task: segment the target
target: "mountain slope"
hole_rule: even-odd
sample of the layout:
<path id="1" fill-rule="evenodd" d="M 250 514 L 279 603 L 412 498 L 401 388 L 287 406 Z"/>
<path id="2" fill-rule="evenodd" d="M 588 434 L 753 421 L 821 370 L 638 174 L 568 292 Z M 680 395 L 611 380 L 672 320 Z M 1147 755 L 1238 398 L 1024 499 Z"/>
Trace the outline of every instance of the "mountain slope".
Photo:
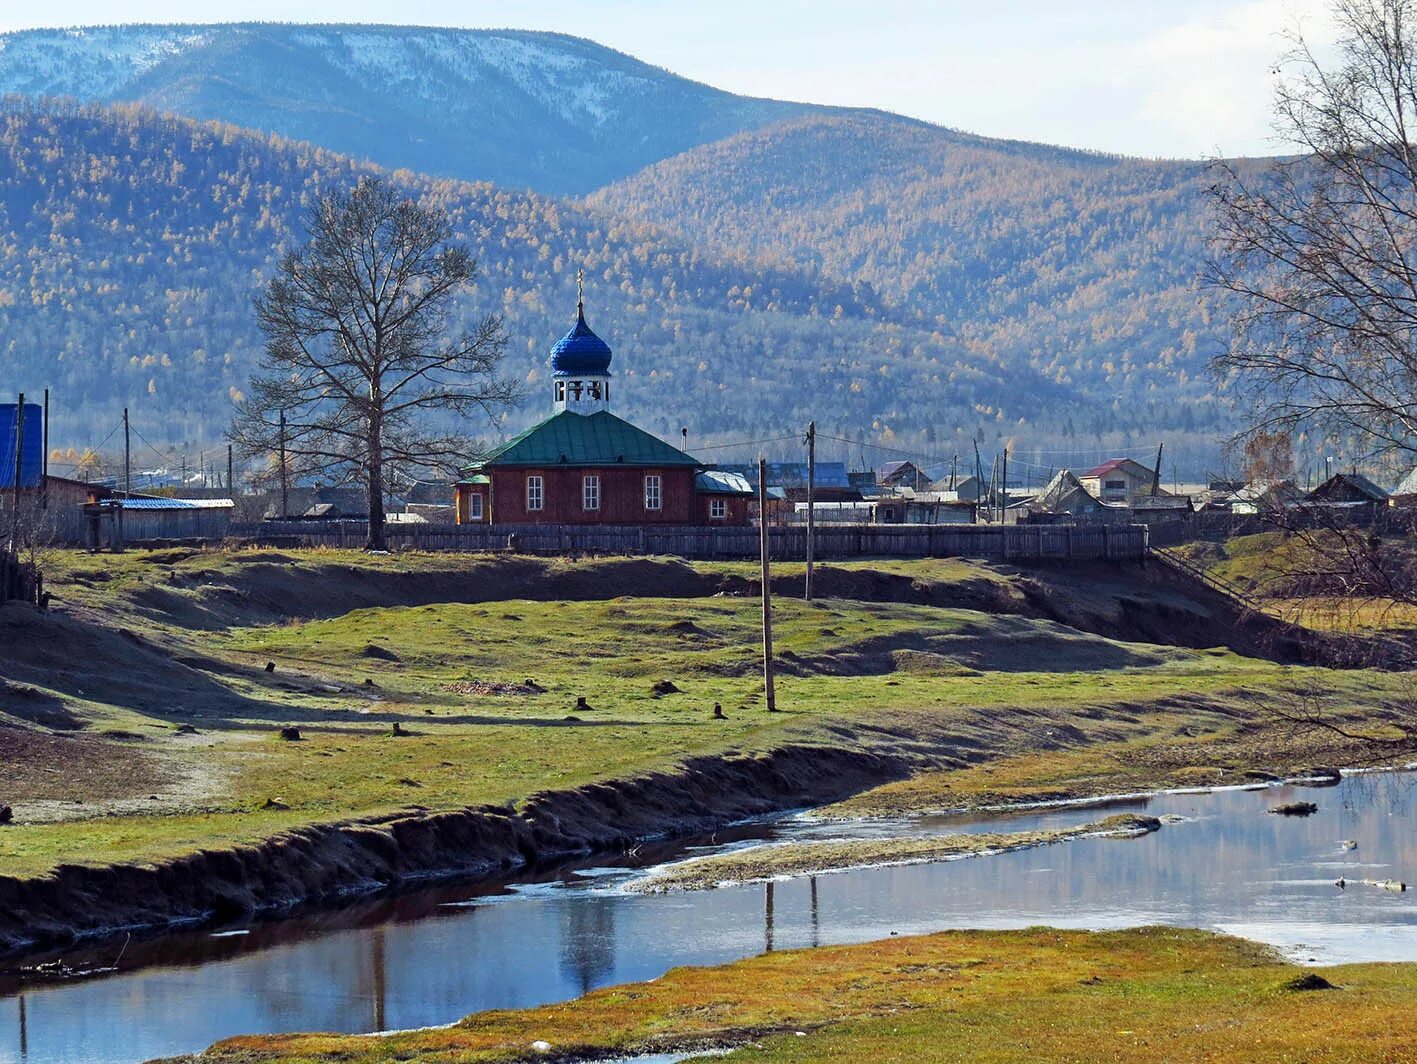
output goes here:
<path id="1" fill-rule="evenodd" d="M 383 26 L 306 26 L 283 24 L 227 24 L 204 26 L 130 26 L 24 31 L 0 36 L 0 95 L 59 96 L 100 103 L 133 102 L 195 118 L 215 120 L 302 140 L 387 167 L 563 194 L 587 192 L 661 159 L 741 131 L 818 110 L 806 105 L 738 96 L 690 81 L 589 41 L 564 35 L 510 30 L 482 31 Z"/>
<path id="2" fill-rule="evenodd" d="M 212 443 L 229 420 L 231 397 L 244 389 L 261 344 L 250 303 L 283 249 L 301 238 L 301 220 L 314 194 L 370 171 L 335 153 L 229 127 L 155 115 L 141 107 L 35 107 L 12 102 L 0 115 L 0 353 L 8 388 L 54 387 L 59 442 L 96 446 L 128 405 L 146 439 Z M 577 267 L 585 267 L 590 321 L 615 350 L 619 411 L 666 436 L 686 425 L 699 445 L 796 433 L 812 417 L 835 436 L 923 437 L 1050 431 L 1062 392 L 1036 374 L 998 363 L 880 305 L 868 292 L 797 270 L 750 267 L 710 256 L 652 230 L 589 209 L 521 192 L 403 174 L 393 178 L 403 189 L 445 209 L 481 264 L 482 276 L 468 298 L 467 313 L 501 312 L 511 337 L 509 368 L 528 379 L 531 400 L 508 427 L 521 425 L 547 411 L 545 353 L 571 323 Z"/>
<path id="3" fill-rule="evenodd" d="M 1197 288 L 1210 228 L 1204 192 L 1212 177 L 1203 163 L 1145 161 L 976 140 L 970 143 L 947 131 L 862 114 L 811 117 L 725 139 L 669 159 L 589 197 L 589 203 L 719 251 L 868 284 L 890 305 L 920 314 L 963 346 L 1007 365 L 1030 368 L 1078 397 L 1100 399 L 1117 414 L 1161 396 L 1174 408 L 1157 414 L 1157 427 L 1218 430 L 1226 423 L 1206 363 L 1224 341 L 1224 314 L 1217 297 Z"/>

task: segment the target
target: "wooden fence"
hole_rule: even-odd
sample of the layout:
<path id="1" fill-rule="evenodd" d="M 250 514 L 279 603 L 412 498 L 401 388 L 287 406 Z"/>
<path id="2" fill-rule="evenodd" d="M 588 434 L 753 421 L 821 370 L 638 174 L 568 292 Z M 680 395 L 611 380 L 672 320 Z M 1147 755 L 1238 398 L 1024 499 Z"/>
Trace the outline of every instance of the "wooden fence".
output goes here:
<path id="1" fill-rule="evenodd" d="M 818 559 L 865 557 L 972 557 L 1003 560 L 1138 560 L 1146 557 L 1149 542 L 1147 529 L 1141 525 L 1082 527 L 1067 525 L 829 525 L 816 528 L 815 555 Z M 750 559 L 759 556 L 759 530 L 755 527 L 552 525 L 446 525 L 389 526 L 385 534 L 390 547 L 440 551 L 517 551 L 552 554 L 585 552 L 619 555 L 667 555 L 695 559 Z M 366 528 L 362 522 L 286 521 L 231 526 L 230 535 L 262 544 L 359 548 L 365 544 Z M 771 556 L 777 561 L 805 560 L 806 529 L 792 526 L 769 528 Z"/>

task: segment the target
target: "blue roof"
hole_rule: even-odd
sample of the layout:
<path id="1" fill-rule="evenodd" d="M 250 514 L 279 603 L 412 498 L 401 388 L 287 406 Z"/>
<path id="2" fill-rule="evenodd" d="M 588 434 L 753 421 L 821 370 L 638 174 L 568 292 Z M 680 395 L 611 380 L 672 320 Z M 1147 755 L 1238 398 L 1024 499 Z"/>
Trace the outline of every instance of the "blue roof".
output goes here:
<path id="1" fill-rule="evenodd" d="M 807 462 L 768 462 L 767 467 L 769 485 L 791 488 L 805 488 L 808 477 Z M 815 487 L 826 489 L 848 489 L 852 487 L 848 477 L 846 464 L 841 462 L 817 462 L 815 472 Z M 744 463 L 740 464 L 724 463 L 719 465 L 720 469 L 736 473 L 744 477 L 754 487 L 757 482 L 758 467 L 756 463 Z"/>
<path id="2" fill-rule="evenodd" d="M 125 510 L 186 510 L 209 509 L 232 509 L 235 503 L 230 499 L 185 499 L 150 497 L 131 498 L 109 500 Z"/>
<path id="3" fill-rule="evenodd" d="M 550 364 L 555 376 L 572 376 L 585 374 L 608 375 L 612 354 L 610 347 L 590 329 L 585 320 L 582 305 L 578 304 L 578 320 L 574 327 L 552 348 Z"/>

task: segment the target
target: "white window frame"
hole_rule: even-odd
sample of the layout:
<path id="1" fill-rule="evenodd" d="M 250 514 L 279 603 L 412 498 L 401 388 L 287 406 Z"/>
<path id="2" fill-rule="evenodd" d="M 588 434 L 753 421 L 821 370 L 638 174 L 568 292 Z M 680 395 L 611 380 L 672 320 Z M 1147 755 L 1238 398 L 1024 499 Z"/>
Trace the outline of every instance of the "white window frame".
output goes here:
<path id="1" fill-rule="evenodd" d="M 601 486 L 601 479 L 599 475 L 584 475 L 583 480 L 583 509 L 587 511 L 596 511 L 600 510 Z"/>
<path id="2" fill-rule="evenodd" d="M 528 512 L 538 512 L 544 510 L 545 496 L 544 478 L 540 475 L 528 475 L 526 483 L 526 507 Z"/>
<path id="3" fill-rule="evenodd" d="M 726 520 L 728 515 L 728 508 L 726 499 L 719 497 L 714 497 L 710 499 L 709 516 L 711 520 Z"/>
<path id="4" fill-rule="evenodd" d="M 645 509 L 649 511 L 662 511 L 662 477 L 657 474 L 647 474 L 644 478 L 644 501 Z"/>
<path id="5" fill-rule="evenodd" d="M 555 398 L 557 402 L 564 402 L 566 398 L 566 388 L 564 380 L 557 380 L 555 383 Z"/>
<path id="6" fill-rule="evenodd" d="M 466 516 L 468 521 L 474 521 L 481 522 L 484 518 L 484 496 L 479 492 L 472 492 L 467 496 L 468 502 L 468 512 Z"/>

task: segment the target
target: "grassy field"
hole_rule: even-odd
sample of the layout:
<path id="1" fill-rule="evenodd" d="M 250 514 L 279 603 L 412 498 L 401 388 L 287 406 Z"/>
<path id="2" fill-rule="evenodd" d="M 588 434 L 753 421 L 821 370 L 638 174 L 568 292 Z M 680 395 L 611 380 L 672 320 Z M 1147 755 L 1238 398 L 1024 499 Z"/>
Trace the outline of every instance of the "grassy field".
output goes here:
<path id="1" fill-rule="evenodd" d="M 781 597 L 776 606 L 780 713 L 767 714 L 760 695 L 758 606 L 750 567 L 651 560 L 559 561 L 400 554 L 157 551 L 59 557 L 49 576 L 60 608 L 47 616 L 14 605 L 1 609 L 0 803 L 14 806 L 15 824 L 0 830 L 0 864 L 7 875 L 39 875 L 58 864 L 151 861 L 203 848 L 255 841 L 290 827 L 406 809 L 515 804 L 536 792 L 671 767 L 691 755 L 762 752 L 791 742 L 880 751 L 913 759 L 924 774 L 917 806 L 1144 781 L 1148 761 L 1208 783 L 1234 777 L 1245 768 L 1290 765 L 1352 753 L 1332 735 L 1300 734 L 1273 724 L 1270 706 L 1288 690 L 1315 691 L 1338 718 L 1374 730 L 1405 677 L 1285 667 L 1219 650 L 1121 642 L 1030 613 L 1033 575 L 965 561 L 851 563 L 826 571 L 817 603 Z M 1088 618 L 1119 616 L 1119 595 L 1146 601 L 1147 590 L 1070 578 L 1051 590 L 1057 601 L 1086 602 Z M 283 726 L 298 727 L 302 741 L 280 740 Z M 1169 594 L 1155 593 L 1158 609 L 1177 609 Z M 800 578 L 800 567 L 781 567 L 785 581 Z"/>
<path id="2" fill-rule="evenodd" d="M 654 982 L 609 988 L 568 1003 L 523 1011 L 482 1013 L 447 1028 L 373 1038 L 308 1035 L 240 1038 L 221 1043 L 200 1059 L 224 1064 L 407 1061 L 491 1062 L 535 1059 L 535 1042 L 549 1043 L 553 1060 L 683 1048 L 742 1047 L 725 1059 L 764 1062 L 1066 1061 L 1071 1062 L 1235 1062 L 1239 1064 L 1401 1061 L 1416 1060 L 1411 1020 L 1417 1006 L 1417 968 L 1411 965 L 1366 965 L 1314 970 L 1282 963 L 1258 945 L 1202 932 L 1155 928 L 1111 933 L 1066 932 L 1043 929 L 1009 932 L 956 932 L 853 946 L 768 954 L 724 967 L 675 969 Z M 1315 977 L 1333 989 L 1306 989 Z"/>

